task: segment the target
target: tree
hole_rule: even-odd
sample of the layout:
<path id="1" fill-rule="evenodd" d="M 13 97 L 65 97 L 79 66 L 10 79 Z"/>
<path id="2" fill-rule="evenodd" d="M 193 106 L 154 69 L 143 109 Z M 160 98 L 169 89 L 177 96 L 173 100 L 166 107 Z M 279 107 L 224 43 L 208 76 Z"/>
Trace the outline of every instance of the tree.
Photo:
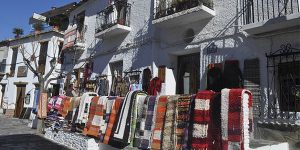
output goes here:
<path id="1" fill-rule="evenodd" d="M 13 34 L 15 34 L 15 38 L 19 38 L 20 36 L 24 34 L 24 32 L 22 28 L 16 28 L 18 27 L 14 28 L 13 29 Z"/>
<path id="2" fill-rule="evenodd" d="M 48 50 L 44 53 L 40 53 L 41 46 L 40 39 L 41 35 L 33 35 L 30 39 L 30 44 L 26 45 L 24 45 L 24 44 L 20 46 L 20 52 L 23 58 L 24 63 L 29 69 L 34 74 L 38 81 L 40 89 L 40 93 L 45 93 L 48 86 L 50 82 L 61 77 L 59 73 L 59 70 L 55 75 L 55 70 L 57 69 L 58 63 L 57 59 L 60 54 L 59 49 L 59 37 L 52 37 L 50 41 L 52 45 L 52 49 L 48 49 L 48 44 L 47 47 Z M 42 133 L 44 129 L 44 119 L 39 119 L 38 124 L 38 130 L 41 134 Z M 42 56 L 49 60 L 51 60 L 47 62 L 46 60 L 45 64 L 40 64 L 39 60 Z M 40 66 L 44 65 L 45 67 L 44 71 L 41 71 Z M 50 69 L 46 69 L 48 64 L 46 63 L 50 63 Z M 48 104 L 44 104 L 42 105 L 46 105 Z"/>

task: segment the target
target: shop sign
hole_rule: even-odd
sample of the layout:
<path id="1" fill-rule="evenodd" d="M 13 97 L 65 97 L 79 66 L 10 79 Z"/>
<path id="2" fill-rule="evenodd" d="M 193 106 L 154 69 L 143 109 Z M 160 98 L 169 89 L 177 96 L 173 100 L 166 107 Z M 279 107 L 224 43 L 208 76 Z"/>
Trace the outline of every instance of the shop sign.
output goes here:
<path id="1" fill-rule="evenodd" d="M 212 43 L 206 48 L 207 52 L 207 54 L 209 54 L 216 53 L 218 49 L 217 44 L 216 46 L 214 42 Z"/>

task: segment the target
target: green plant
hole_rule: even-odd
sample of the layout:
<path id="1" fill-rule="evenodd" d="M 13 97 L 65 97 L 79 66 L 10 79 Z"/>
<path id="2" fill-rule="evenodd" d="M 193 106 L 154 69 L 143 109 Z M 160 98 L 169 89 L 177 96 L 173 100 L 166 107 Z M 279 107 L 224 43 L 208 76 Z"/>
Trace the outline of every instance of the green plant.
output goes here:
<path id="1" fill-rule="evenodd" d="M 49 25 L 54 26 L 59 26 L 61 24 L 61 20 L 58 18 L 54 18 L 50 20 Z"/>
<path id="2" fill-rule="evenodd" d="M 40 31 L 44 30 L 44 24 L 42 22 L 38 22 L 34 24 L 33 23 L 33 27 L 36 31 Z"/>
<path id="3" fill-rule="evenodd" d="M 22 28 L 13 28 L 13 34 L 15 34 L 15 37 L 21 37 L 19 36 L 24 34 L 24 32 Z"/>

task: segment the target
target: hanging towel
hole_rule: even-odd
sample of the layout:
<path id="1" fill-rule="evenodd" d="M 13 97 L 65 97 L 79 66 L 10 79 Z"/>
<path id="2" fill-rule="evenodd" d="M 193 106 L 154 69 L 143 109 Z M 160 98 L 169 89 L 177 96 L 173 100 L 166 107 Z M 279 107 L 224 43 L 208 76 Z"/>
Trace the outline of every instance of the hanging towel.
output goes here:
<path id="1" fill-rule="evenodd" d="M 166 149 L 168 150 L 173 149 L 171 150 L 175 149 L 176 145 L 175 144 L 175 128 L 176 110 L 176 101 L 178 100 L 179 96 L 169 96 L 168 98 L 167 109 L 165 118 L 164 127 L 163 136 L 162 149 Z"/>
<path id="2" fill-rule="evenodd" d="M 222 98 L 221 105 L 221 112 L 222 134 L 222 149 L 225 150 L 238 149 L 240 150 L 249 149 L 249 129 L 251 129 L 252 125 L 252 119 L 251 115 L 252 113 L 250 112 L 252 105 L 252 96 L 250 92 L 246 90 L 240 89 L 223 89 L 221 92 L 221 100 Z"/>
<path id="3" fill-rule="evenodd" d="M 167 108 L 168 96 L 160 96 L 158 101 L 156 110 L 155 125 L 153 132 L 153 136 L 152 140 L 151 149 L 156 150 L 160 150 L 161 148 L 162 137 L 163 127 L 164 123 L 165 115 Z"/>

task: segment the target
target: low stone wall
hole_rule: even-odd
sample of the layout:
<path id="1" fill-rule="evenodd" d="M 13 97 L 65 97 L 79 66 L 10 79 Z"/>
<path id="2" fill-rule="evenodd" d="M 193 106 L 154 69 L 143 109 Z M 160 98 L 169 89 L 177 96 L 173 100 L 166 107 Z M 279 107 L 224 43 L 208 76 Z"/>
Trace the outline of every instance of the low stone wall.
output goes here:
<path id="1" fill-rule="evenodd" d="M 44 130 L 47 132 L 45 133 L 44 137 L 50 140 L 68 147 L 73 149 L 76 150 L 95 150 L 99 149 L 98 144 L 95 140 L 95 139 L 84 136 L 77 133 L 73 133 L 64 131 L 53 131 L 49 128 Z"/>

